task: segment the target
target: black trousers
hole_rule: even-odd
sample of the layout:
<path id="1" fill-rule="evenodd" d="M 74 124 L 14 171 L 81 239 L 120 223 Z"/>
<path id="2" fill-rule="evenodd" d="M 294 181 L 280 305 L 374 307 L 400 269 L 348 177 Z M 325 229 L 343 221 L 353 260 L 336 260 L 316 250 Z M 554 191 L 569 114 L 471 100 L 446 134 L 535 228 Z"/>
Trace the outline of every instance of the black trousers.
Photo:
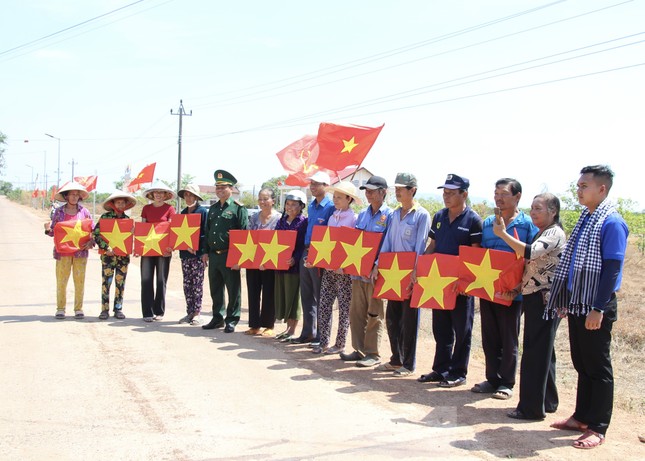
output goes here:
<path id="1" fill-rule="evenodd" d="M 614 293 L 608 304 L 599 330 L 586 330 L 585 325 L 586 316 L 568 315 L 571 356 L 574 367 L 578 373 L 576 407 L 573 417 L 577 420 L 588 425 L 589 429 L 604 435 L 610 423 L 613 407 L 614 381 L 610 352 L 612 327 L 617 318 L 617 301 Z"/>
<path id="2" fill-rule="evenodd" d="M 275 302 L 274 298 L 275 270 L 269 270 L 247 269 L 246 274 L 247 291 L 248 297 L 249 321 L 249 328 L 273 328 L 275 321 Z"/>
<path id="3" fill-rule="evenodd" d="M 485 357 L 485 371 L 487 381 L 495 387 L 504 386 L 510 389 L 514 387 L 517 367 L 520 321 L 522 310 L 521 301 L 514 301 L 510 306 L 506 306 L 486 300 L 480 298 L 480 305 L 482 340 L 482 344 Z"/>
<path id="4" fill-rule="evenodd" d="M 542 291 L 523 296 L 524 330 L 522 354 L 520 372 L 520 396 L 517 408 L 526 416 L 532 419 L 541 419 L 546 416 L 546 412 L 552 413 L 557 410 L 559 401 L 556 383 L 556 356 L 554 348 L 554 341 L 560 318 L 546 320 L 543 318 L 545 306 L 544 295 L 545 291 Z"/>
<path id="5" fill-rule="evenodd" d="M 141 297 L 142 313 L 143 317 L 163 316 L 165 312 L 165 295 L 171 257 L 155 256 L 142 256 L 140 264 L 141 276 Z"/>
<path id="6" fill-rule="evenodd" d="M 391 348 L 392 355 L 389 362 L 393 365 L 401 365 L 411 371 L 415 371 L 416 361 L 416 346 L 417 340 L 420 308 L 410 308 L 410 299 L 402 301 L 388 301 L 386 313 L 386 325 Z"/>
<path id="7" fill-rule="evenodd" d="M 448 310 L 432 309 L 432 330 L 436 345 L 432 369 L 445 377 L 449 375 L 453 377 L 466 377 L 471 349 L 472 332 L 474 317 L 474 299 L 470 296 L 458 295 L 456 301 L 456 306 L 454 310 Z"/>

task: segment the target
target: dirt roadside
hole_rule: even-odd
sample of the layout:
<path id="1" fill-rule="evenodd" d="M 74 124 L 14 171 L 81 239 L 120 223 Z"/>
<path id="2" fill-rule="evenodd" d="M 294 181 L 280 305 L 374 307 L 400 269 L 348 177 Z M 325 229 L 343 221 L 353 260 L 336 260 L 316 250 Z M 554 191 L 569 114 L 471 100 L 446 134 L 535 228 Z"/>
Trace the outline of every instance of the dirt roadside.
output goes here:
<path id="1" fill-rule="evenodd" d="M 168 312 L 163 322 L 148 324 L 141 322 L 138 261 L 132 263 L 126 286 L 125 321 L 99 321 L 100 265 L 96 252 L 89 258 L 85 294 L 86 321 L 54 320 L 55 302 L 54 262 L 51 256 L 52 241 L 42 233 L 43 215 L 0 197 L 0 346 L 3 353 L 0 359 L 0 460 L 130 459 L 135 460 L 197 460 L 222 459 L 295 460 L 299 459 L 336 460 L 364 457 L 374 459 L 481 459 L 518 458 L 556 460 L 580 459 L 588 454 L 569 447 L 576 434 L 549 429 L 549 423 L 572 413 L 574 389 L 561 386 L 561 409 L 543 422 L 524 423 L 507 418 L 505 413 L 516 406 L 517 397 L 504 402 L 471 394 L 469 386 L 447 390 L 417 383 L 416 376 L 430 370 L 433 350 L 426 311 L 418 349 L 418 368 L 415 377 L 401 378 L 353 367 L 333 357 L 314 357 L 306 347 L 285 346 L 269 339 L 245 336 L 246 312 L 237 332 L 229 335 L 176 324 L 184 309 L 179 260 L 173 260 L 168 291 Z M 645 444 L 638 442 L 638 432 L 645 432 L 644 419 L 616 410 L 606 444 L 592 452 L 594 459 L 645 459 Z M 483 380 L 481 352 L 476 346 L 468 378 L 470 384 Z M 68 305 L 74 295 L 70 281 Z M 561 363 L 571 359 L 560 353 Z"/>

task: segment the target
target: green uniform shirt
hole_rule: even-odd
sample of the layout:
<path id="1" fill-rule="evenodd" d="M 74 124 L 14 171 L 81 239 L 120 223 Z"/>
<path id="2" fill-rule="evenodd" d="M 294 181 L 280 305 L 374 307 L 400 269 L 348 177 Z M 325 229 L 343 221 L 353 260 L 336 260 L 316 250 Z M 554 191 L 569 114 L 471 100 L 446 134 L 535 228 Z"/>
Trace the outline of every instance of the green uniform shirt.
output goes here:
<path id="1" fill-rule="evenodd" d="M 209 251 L 219 251 L 228 250 L 229 244 L 229 230 L 235 229 L 244 230 L 248 229 L 248 212 L 243 206 L 231 198 L 230 198 L 223 204 L 219 201 L 210 206 L 205 229 Z"/>

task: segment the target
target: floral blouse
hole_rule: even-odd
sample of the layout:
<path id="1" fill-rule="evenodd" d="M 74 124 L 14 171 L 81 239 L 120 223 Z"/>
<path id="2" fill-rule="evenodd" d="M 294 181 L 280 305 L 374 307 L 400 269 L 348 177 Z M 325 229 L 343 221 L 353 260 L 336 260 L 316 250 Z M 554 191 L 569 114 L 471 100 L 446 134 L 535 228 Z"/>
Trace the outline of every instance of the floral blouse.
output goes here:
<path id="1" fill-rule="evenodd" d="M 530 294 L 538 291 L 550 289 L 554 274 L 566 242 L 566 236 L 562 228 L 556 225 L 552 225 L 542 232 L 537 234 L 532 244 L 526 246 L 525 255 L 526 263 L 522 283 L 522 294 Z"/>

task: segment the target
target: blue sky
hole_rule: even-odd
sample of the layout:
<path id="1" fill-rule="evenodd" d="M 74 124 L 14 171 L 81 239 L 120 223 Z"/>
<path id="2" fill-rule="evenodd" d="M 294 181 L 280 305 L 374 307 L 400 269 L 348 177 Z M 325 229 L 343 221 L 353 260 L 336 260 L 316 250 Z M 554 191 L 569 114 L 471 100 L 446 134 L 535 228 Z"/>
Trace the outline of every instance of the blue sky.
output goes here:
<path id="1" fill-rule="evenodd" d="M 3 103 L 0 128 L 8 137 L 5 170 L 1 178 L 25 188 L 37 173 L 41 182 L 46 160 L 48 183 L 56 179 L 57 141 L 43 135 L 47 132 L 61 139 L 61 180 L 77 175 L 99 174 L 99 190 L 110 191 L 129 164 L 134 174 L 147 164 L 157 161 L 157 178 L 176 180 L 178 120 L 169 110 L 177 111 L 180 99 L 191 116 L 183 119 L 182 172 L 193 175 L 198 184 L 211 184 L 215 168 L 231 170 L 246 190 L 284 172 L 274 154 L 305 134 L 316 134 L 319 122 L 373 126 L 386 125 L 363 166 L 392 182 L 397 171 L 412 171 L 417 175 L 422 192 L 433 193 L 449 172 L 471 178 L 471 196 L 491 199 L 495 179 L 515 176 L 524 186 L 523 206 L 528 206 L 532 196 L 545 190 L 563 194 L 585 164 L 608 163 L 617 173 L 612 196 L 632 199 L 645 208 L 645 193 L 640 185 L 644 151 L 645 5 L 642 0 L 497 1 L 365 0 L 315 2 L 299 1 L 241 1 L 171 0 L 118 1 L 24 0 L 4 9 L 0 24 L 0 85 Z M 121 8 L 116 12 L 73 28 L 80 23 Z"/>

